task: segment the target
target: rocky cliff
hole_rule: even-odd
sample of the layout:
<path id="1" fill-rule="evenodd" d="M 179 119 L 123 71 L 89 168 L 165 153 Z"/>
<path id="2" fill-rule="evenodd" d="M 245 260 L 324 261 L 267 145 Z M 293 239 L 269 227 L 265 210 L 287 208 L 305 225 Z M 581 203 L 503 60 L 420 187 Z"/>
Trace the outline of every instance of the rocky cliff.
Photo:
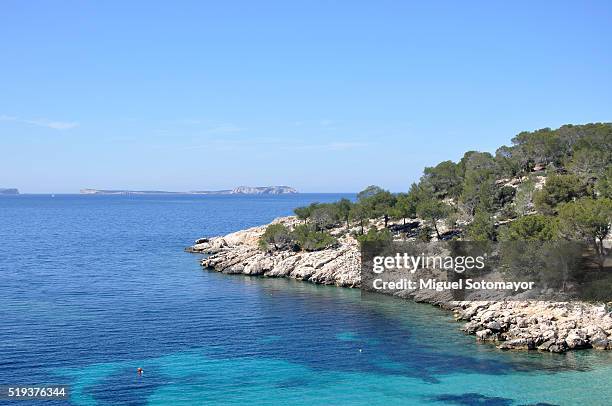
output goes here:
<path id="1" fill-rule="evenodd" d="M 434 304 L 454 312 L 456 319 L 465 322 L 463 329 L 466 333 L 474 335 L 480 341 L 494 342 L 500 349 L 533 350 L 560 352 L 573 349 L 590 348 L 612 351 L 612 309 L 606 304 L 597 305 L 579 302 L 509 301 L 455 301 L 446 293 L 424 290 L 396 292 L 398 297 Z M 330 232 L 338 238 L 338 243 L 335 247 L 313 252 L 297 252 L 286 250 L 263 252 L 258 247 L 259 238 L 268 225 L 243 230 L 220 237 L 201 238 L 185 250 L 189 252 L 209 254 L 201 261 L 202 266 L 222 273 L 254 275 L 266 277 L 287 277 L 315 283 L 357 288 L 361 284 L 359 243 L 340 227 Z M 290 228 L 294 227 L 300 222 L 294 217 L 277 218 L 273 223 L 280 223 Z"/>

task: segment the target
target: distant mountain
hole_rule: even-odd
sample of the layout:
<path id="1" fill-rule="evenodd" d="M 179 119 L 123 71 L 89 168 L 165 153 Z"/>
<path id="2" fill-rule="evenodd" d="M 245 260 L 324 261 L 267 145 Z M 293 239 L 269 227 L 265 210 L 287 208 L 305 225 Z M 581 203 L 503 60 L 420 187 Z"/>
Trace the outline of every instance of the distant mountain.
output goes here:
<path id="1" fill-rule="evenodd" d="M 18 189 L 16 188 L 0 188 L 0 195 L 18 195 L 19 193 Z"/>
<path id="2" fill-rule="evenodd" d="M 170 191 L 155 191 L 117 190 L 84 189 L 79 190 L 81 194 L 114 195 L 125 195 L 162 194 L 207 194 L 216 195 L 223 194 L 227 195 L 238 194 L 244 195 L 265 194 L 291 194 L 298 193 L 296 189 L 288 186 L 268 186 L 262 187 L 240 186 L 233 189 L 210 191 L 168 192 Z"/>

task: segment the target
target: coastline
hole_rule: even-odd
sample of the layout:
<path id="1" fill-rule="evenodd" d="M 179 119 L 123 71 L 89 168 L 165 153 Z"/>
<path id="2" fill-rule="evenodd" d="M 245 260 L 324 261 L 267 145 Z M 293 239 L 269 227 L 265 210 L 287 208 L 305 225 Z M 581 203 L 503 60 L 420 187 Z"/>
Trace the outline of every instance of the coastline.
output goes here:
<path id="1" fill-rule="evenodd" d="M 392 295 L 405 299 L 432 304 L 453 312 L 456 320 L 464 323 L 462 329 L 465 333 L 476 336 L 476 340 L 493 343 L 501 350 L 535 350 L 560 353 L 570 350 L 591 348 L 599 350 L 612 350 L 612 310 L 608 306 L 581 302 L 507 301 L 454 301 L 447 292 L 421 289 L 397 292 Z M 310 252 L 275 251 L 271 252 L 260 251 L 258 241 L 268 225 L 262 225 L 221 236 L 197 239 L 192 246 L 185 248 L 187 252 L 208 254 L 200 263 L 203 267 L 227 274 L 239 274 L 268 277 L 286 277 L 318 284 L 334 285 L 340 287 L 359 288 L 361 283 L 359 243 L 348 233 L 342 233 L 341 226 L 330 232 L 338 237 L 338 246 Z M 301 223 L 295 216 L 275 218 L 270 224 L 280 224 L 292 228 Z"/>

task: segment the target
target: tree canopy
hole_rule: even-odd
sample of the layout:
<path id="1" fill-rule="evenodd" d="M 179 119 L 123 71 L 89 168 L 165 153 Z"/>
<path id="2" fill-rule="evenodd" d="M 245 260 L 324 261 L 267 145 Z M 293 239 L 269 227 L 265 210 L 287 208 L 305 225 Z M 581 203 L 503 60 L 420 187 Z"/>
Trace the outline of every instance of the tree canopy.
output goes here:
<path id="1" fill-rule="evenodd" d="M 406 219 L 417 219 L 422 221 L 417 231 L 411 231 L 411 238 L 429 239 L 434 232 L 439 240 L 442 236 L 439 222 L 444 220 L 452 235 L 471 240 L 549 241 L 563 238 L 596 241 L 600 244 L 610 230 L 609 203 L 612 196 L 612 123 L 594 123 L 583 125 L 565 125 L 557 129 L 544 128 L 538 130 L 521 132 L 514 137 L 510 146 L 501 146 L 493 155 L 487 152 L 467 151 L 457 163 L 447 160 L 425 168 L 419 181 L 411 185 L 406 193 L 395 194 L 379 186 L 371 185 L 358 193 L 355 202 L 345 198 L 335 203 L 316 203 L 295 209 L 295 215 L 309 227 L 291 235 L 295 238 L 300 233 L 323 233 L 330 228 L 345 225 L 347 230 L 367 238 L 373 238 L 380 220 L 384 220 L 384 229 L 389 228 L 389 220 L 401 221 L 403 225 L 390 228 L 404 236 L 414 226 L 406 223 Z M 278 228 L 273 237 L 265 236 L 266 244 L 280 243 L 287 233 Z M 312 235 L 302 246 L 323 246 L 325 241 L 322 235 Z M 351 225 L 359 227 L 351 231 Z"/>

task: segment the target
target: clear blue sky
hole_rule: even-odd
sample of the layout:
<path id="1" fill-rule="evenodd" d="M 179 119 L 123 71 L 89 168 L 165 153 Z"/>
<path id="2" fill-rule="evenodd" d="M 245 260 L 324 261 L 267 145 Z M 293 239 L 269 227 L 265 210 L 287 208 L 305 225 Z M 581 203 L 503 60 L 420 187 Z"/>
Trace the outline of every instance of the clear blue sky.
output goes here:
<path id="1" fill-rule="evenodd" d="M 612 3 L 608 1 L 443 2 L 439 1 L 282 1 L 166 1 L 3 1 L 0 13 L 0 187 L 17 187 L 28 193 L 76 192 L 82 187 L 181 190 L 228 188 L 239 185 L 289 184 L 305 192 L 355 191 L 375 183 L 395 191 L 403 191 L 420 176 L 423 166 L 459 157 L 469 149 L 493 151 L 520 131 L 580 122 L 612 121 Z"/>

